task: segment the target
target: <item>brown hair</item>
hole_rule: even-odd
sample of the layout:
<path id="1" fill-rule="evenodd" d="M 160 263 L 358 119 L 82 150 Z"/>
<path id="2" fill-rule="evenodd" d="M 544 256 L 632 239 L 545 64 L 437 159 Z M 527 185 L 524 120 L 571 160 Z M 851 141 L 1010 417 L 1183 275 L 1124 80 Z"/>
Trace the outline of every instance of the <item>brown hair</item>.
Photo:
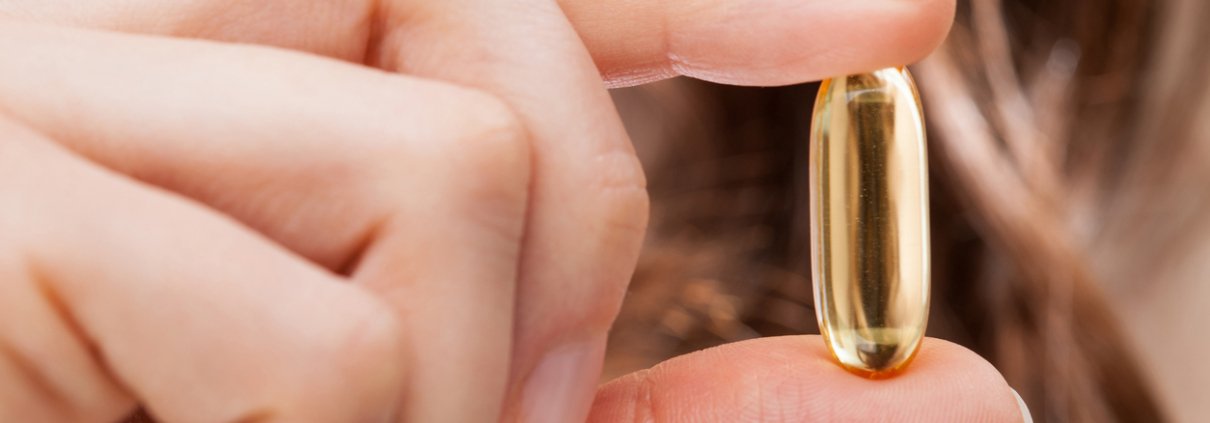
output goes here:
<path id="1" fill-rule="evenodd" d="M 1195 44 L 1210 39 L 1210 8 L 1198 8 L 1195 0 L 1003 0 L 960 0 L 955 26 L 944 46 L 915 68 L 928 114 L 932 157 L 934 292 L 929 334 L 963 344 L 993 362 L 1030 405 L 1036 421 L 1165 421 L 1165 416 L 1105 296 L 1105 289 L 1132 290 L 1151 273 L 1199 234 L 1210 196 L 1190 192 L 1206 171 L 1193 160 L 1195 112 L 1206 101 L 1210 51 Z M 814 85 L 770 89 L 723 87 L 684 79 L 614 93 L 648 168 L 653 205 L 652 233 L 611 342 L 607 373 L 617 375 L 694 349 L 758 336 L 816 332 L 811 303 L 806 218 L 806 140 Z"/>

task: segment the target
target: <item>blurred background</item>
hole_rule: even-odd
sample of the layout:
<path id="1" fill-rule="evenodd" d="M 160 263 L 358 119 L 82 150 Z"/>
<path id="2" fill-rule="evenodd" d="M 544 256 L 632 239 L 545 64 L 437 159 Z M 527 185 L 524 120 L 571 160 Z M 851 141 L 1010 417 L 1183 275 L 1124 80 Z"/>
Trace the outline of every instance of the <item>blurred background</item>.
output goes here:
<path id="1" fill-rule="evenodd" d="M 1210 214 L 1210 1 L 1196 0 L 960 0 L 955 26 L 943 47 L 913 68 L 928 116 L 931 169 L 934 291 L 928 335 L 964 344 L 993 363 L 1026 400 L 1038 422 L 1203 422 L 1210 412 Z M 807 218 L 807 139 L 816 84 L 774 88 L 725 87 L 681 78 L 613 93 L 647 168 L 652 199 L 652 225 L 632 288 L 612 337 L 605 377 L 610 378 L 698 349 L 761 336 L 818 333 L 812 304 Z"/>

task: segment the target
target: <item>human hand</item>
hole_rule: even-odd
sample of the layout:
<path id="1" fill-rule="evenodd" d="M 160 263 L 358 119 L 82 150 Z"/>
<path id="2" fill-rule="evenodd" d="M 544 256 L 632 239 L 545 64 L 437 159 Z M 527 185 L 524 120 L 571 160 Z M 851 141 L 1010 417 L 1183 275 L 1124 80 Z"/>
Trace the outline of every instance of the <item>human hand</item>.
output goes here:
<path id="1" fill-rule="evenodd" d="M 283 2 L 129 1 L 65 6 L 55 1 L 7 7 L 10 15 L 65 24 L 273 45 L 374 64 L 413 76 L 391 77 L 274 51 L 150 40 L 128 50 L 129 36 L 91 56 L 81 48 L 14 75 L 7 93 L 25 94 L 5 105 L 22 120 L 99 163 L 187 196 L 246 224 L 302 257 L 372 288 L 407 329 L 398 331 L 406 346 L 405 409 L 414 420 L 481 420 L 497 411 L 507 390 L 507 416 L 564 420 L 584 413 L 595 382 L 605 331 L 612 320 L 637 253 L 646 211 L 640 174 L 591 61 L 558 8 L 540 1 L 528 6 L 462 2 L 342 2 L 293 8 Z M 760 84 L 786 83 L 915 60 L 939 41 L 952 6 L 947 2 L 788 2 L 747 7 L 742 2 L 654 5 L 569 0 L 561 5 L 601 70 L 615 86 L 679 73 L 733 83 Z M 68 93 L 36 91 L 79 76 L 44 72 L 90 61 L 115 62 L 99 78 L 126 75 L 127 80 L 83 80 Z M 505 101 L 421 80 L 422 76 L 476 88 Z M 330 177 L 332 167 L 373 170 L 346 179 Z M 518 283 L 515 311 L 511 283 Z M 86 107 L 61 109 L 62 102 Z"/>

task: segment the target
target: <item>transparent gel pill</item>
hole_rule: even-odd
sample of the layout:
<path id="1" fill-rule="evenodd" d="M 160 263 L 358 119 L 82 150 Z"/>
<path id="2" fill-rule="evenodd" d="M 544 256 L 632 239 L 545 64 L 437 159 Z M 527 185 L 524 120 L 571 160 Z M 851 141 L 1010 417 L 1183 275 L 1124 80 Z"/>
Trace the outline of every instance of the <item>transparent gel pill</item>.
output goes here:
<path id="1" fill-rule="evenodd" d="M 926 140 L 922 110 L 914 82 L 905 68 L 888 68 L 873 72 L 839 77 L 822 82 L 813 115 L 810 155 L 810 204 L 812 265 L 816 312 L 821 331 L 832 354 L 847 370 L 869 378 L 889 377 L 904 369 L 916 355 L 926 330 L 929 303 L 930 279 L 930 254 Z"/>

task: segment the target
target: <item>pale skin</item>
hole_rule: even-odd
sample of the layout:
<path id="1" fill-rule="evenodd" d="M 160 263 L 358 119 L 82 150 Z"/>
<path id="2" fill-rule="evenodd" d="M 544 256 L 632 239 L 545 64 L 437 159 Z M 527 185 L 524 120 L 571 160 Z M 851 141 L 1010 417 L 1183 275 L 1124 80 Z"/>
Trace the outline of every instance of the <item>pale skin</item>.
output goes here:
<path id="1" fill-rule="evenodd" d="M 951 0 L 561 0 L 239 1 L 235 0 L 0 0 L 0 273 L 0 421 L 115 421 L 141 405 L 166 422 L 275 421 L 542 422 L 601 421 L 1021 421 L 1011 390 L 991 365 L 959 346 L 930 339 L 908 373 L 877 383 L 846 374 L 830 361 L 818 336 L 758 339 L 674 359 L 658 367 L 597 387 L 606 334 L 617 312 L 644 235 L 648 207 L 642 171 L 605 89 L 680 75 L 749 86 L 785 84 L 916 61 L 943 39 L 954 9 Z"/>

